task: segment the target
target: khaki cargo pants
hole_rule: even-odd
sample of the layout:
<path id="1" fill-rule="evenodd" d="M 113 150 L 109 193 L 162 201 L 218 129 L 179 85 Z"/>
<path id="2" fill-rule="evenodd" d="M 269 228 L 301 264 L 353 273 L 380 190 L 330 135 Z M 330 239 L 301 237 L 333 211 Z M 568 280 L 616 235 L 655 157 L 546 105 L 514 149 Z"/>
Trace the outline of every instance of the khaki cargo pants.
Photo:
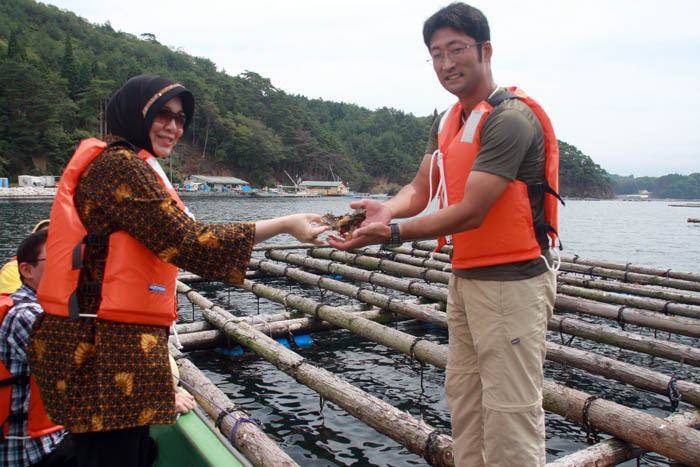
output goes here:
<path id="1" fill-rule="evenodd" d="M 545 336 L 548 322 L 552 315 L 556 289 L 556 274 L 550 270 L 533 278 L 519 281 L 483 281 L 463 278 L 453 275 L 450 280 L 447 313 L 449 332 L 449 349 L 445 388 L 446 399 L 451 415 L 455 462 L 458 467 L 503 466 L 532 467 L 545 465 L 545 431 L 542 404 L 543 366 L 546 349 Z"/>

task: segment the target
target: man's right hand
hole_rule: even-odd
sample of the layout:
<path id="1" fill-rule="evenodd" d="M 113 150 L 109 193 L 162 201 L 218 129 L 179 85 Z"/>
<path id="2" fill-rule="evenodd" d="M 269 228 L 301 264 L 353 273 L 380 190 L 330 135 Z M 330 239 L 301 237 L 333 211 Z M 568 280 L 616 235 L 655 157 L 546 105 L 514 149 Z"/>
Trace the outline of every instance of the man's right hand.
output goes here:
<path id="1" fill-rule="evenodd" d="M 373 223 L 389 224 L 392 219 L 392 213 L 390 208 L 375 200 L 371 199 L 364 199 L 350 203 L 351 209 L 357 209 L 364 206 L 366 210 L 366 217 L 361 226 L 363 227 Z"/>
<path id="2" fill-rule="evenodd" d="M 391 228 L 386 224 L 378 222 L 375 222 L 358 228 L 349 239 L 338 237 L 330 234 L 327 238 L 329 245 L 337 249 L 345 251 L 364 247 L 369 245 L 386 243 L 391 237 Z"/>

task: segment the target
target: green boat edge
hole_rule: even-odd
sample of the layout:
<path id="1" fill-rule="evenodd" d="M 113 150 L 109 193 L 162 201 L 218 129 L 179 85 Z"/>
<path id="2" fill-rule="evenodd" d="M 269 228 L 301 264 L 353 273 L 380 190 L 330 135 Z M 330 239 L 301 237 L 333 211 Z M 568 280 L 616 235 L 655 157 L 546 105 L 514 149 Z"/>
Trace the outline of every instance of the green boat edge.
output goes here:
<path id="1" fill-rule="evenodd" d="M 199 407 L 179 417 L 176 424 L 170 425 L 151 425 L 150 434 L 158 446 L 158 455 L 152 467 L 208 467 L 221 466 L 246 467 L 252 465 L 230 442 L 219 433 L 213 425 L 199 409 Z"/>

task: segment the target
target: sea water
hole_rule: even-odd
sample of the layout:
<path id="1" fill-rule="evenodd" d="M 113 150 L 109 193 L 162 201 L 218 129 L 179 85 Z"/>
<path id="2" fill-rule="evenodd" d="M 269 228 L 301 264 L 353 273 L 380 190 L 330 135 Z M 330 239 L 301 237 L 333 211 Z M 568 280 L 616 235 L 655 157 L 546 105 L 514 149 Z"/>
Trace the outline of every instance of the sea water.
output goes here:
<path id="1" fill-rule="evenodd" d="M 263 423 L 265 431 L 279 438 L 278 444 L 299 464 L 305 466 L 361 465 L 371 466 L 427 465 L 425 460 L 356 419 L 335 404 L 321 400 L 316 392 L 298 383 L 260 357 L 229 360 L 209 351 L 190 352 L 190 358 L 234 401 Z M 670 202 L 589 201 L 569 200 L 560 212 L 560 233 L 565 255 L 683 271 L 698 273 L 700 225 L 686 222 L 689 217 L 700 217 L 700 208 L 672 207 Z M 449 429 L 449 416 L 443 393 L 444 371 L 420 363 L 407 356 L 359 337 L 346 330 L 314 335 L 315 346 L 298 350 L 309 362 L 336 374 L 352 384 L 437 428 Z M 283 198 L 261 199 L 237 197 L 186 197 L 185 202 L 198 219 L 205 222 L 253 221 L 298 212 L 332 213 L 339 214 L 350 211 L 348 198 Z M 670 415 L 669 399 L 548 361 L 545 366 L 546 379 L 663 417 Z M 0 259 L 3 263 L 15 253 L 16 247 L 36 222 L 49 216 L 51 204 L 46 201 L 24 202 L 0 200 L 0 217 L 4 222 L 0 240 Z M 238 315 L 284 311 L 282 306 L 220 284 L 198 284 L 194 287 L 205 296 Z M 585 431 L 580 424 L 547 412 L 547 457 L 549 461 L 587 447 Z M 575 346 L 700 383 L 697 370 L 665 360 L 576 339 Z M 404 332 L 425 337 L 436 343 L 447 344 L 446 332 L 412 322 L 392 324 Z M 290 289 L 284 280 L 272 279 L 267 284 L 320 299 L 319 290 L 295 285 Z M 180 321 L 201 320 L 201 313 L 180 297 Z M 647 454 L 641 458 L 640 465 L 669 466 L 669 460 L 655 454 Z M 324 296 L 336 305 L 356 303 L 350 299 L 329 293 Z M 697 345 L 697 339 L 673 336 L 674 341 Z M 291 237 L 281 236 L 268 241 L 276 244 L 293 242 Z M 549 338 L 559 343 L 559 336 L 551 333 Z M 632 459 L 622 465 L 633 466 L 638 462 Z"/>

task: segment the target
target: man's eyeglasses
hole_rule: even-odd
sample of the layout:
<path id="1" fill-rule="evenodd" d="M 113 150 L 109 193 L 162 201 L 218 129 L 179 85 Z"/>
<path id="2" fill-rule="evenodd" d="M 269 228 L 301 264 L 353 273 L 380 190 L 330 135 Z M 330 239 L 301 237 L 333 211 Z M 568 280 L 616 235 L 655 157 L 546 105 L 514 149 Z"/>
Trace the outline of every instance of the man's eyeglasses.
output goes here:
<path id="1" fill-rule="evenodd" d="M 39 262 L 46 261 L 46 258 L 41 258 L 30 261 L 26 261 L 22 262 L 25 263 L 35 265 Z"/>
<path id="2" fill-rule="evenodd" d="M 454 61 L 460 58 L 465 54 L 467 50 L 473 47 L 482 45 L 486 41 L 481 41 L 473 44 L 459 46 L 448 49 L 445 54 L 441 53 L 433 53 L 430 58 L 426 60 L 428 63 L 437 64 L 442 63 L 446 55 L 450 60 Z"/>
<path id="3" fill-rule="evenodd" d="M 177 128 L 182 128 L 187 120 L 187 115 L 183 112 L 173 112 L 167 108 L 163 107 L 157 113 L 154 119 L 156 121 L 164 126 L 170 124 L 170 122 L 174 120 Z"/>

